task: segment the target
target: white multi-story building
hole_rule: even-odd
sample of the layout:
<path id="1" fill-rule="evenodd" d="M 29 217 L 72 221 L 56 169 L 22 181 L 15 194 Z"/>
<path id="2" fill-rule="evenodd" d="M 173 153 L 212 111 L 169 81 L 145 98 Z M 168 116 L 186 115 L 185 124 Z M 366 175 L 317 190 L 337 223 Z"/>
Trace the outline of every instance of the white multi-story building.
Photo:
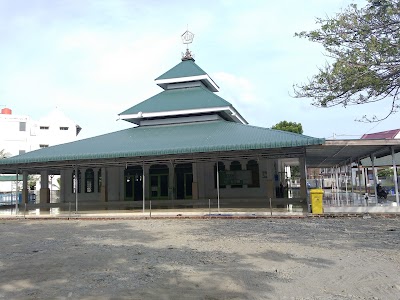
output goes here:
<path id="1" fill-rule="evenodd" d="M 28 116 L 24 115 L 13 115 L 11 109 L 3 108 L 0 115 L 0 149 L 9 156 L 13 156 L 46 147 L 69 142 L 76 140 L 81 128 L 76 123 L 65 116 L 62 112 L 57 109 L 42 118 L 38 120 L 34 120 Z"/>
<path id="2" fill-rule="evenodd" d="M 42 118 L 35 120 L 26 115 L 19 115 L 13 114 L 11 109 L 7 108 L 2 108 L 0 115 L 0 150 L 3 156 L 8 157 L 23 154 L 23 153 L 51 146 L 65 143 L 75 141 L 81 129 L 75 122 L 65 116 L 58 108 Z M 1 176 L 0 181 L 0 204 L 15 203 L 15 195 L 17 178 L 15 174 L 14 176 Z M 49 188 L 52 190 L 58 190 L 60 187 L 54 184 L 58 177 L 53 180 L 49 181 Z M 39 177 L 32 177 L 31 180 L 36 183 L 30 188 L 40 188 L 40 182 Z M 19 183 L 21 189 L 23 183 Z"/>

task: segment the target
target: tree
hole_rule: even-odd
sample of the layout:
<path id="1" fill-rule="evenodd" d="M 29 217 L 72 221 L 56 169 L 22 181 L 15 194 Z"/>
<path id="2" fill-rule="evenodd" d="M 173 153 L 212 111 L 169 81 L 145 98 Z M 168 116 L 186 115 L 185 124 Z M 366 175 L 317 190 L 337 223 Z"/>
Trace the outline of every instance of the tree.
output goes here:
<path id="1" fill-rule="evenodd" d="M 348 106 L 375 102 L 387 99 L 391 101 L 391 108 L 384 117 L 368 116 L 362 116 L 363 121 L 377 121 L 385 119 L 398 110 L 399 106 L 397 102 L 400 94 L 400 0 L 368 0 L 368 4 L 363 8 L 359 9 L 354 3 L 332 18 L 316 19 L 321 28 L 308 32 L 297 33 L 294 35 L 308 40 L 322 44 L 326 51 L 328 57 L 332 59 L 332 63 L 327 62 L 324 67 L 319 68 L 319 73 L 311 78 L 307 84 L 294 85 L 295 98 L 306 97 L 313 98 L 313 105 L 320 107 L 330 107 L 338 105 Z"/>
<path id="2" fill-rule="evenodd" d="M 386 168 L 382 169 L 379 169 L 377 172 L 378 177 L 383 177 L 387 178 L 385 177 L 393 176 L 394 174 L 393 168 Z"/>
<path id="3" fill-rule="evenodd" d="M 301 123 L 289 122 L 285 121 L 282 121 L 280 122 L 270 128 L 274 129 L 291 132 L 301 134 L 303 133 L 303 131 Z"/>
<path id="4" fill-rule="evenodd" d="M 0 151 L 0 159 L 2 159 L 6 158 L 10 156 L 10 154 L 3 149 L 1 150 Z"/>
<path id="5" fill-rule="evenodd" d="M 274 129 L 291 132 L 301 134 L 303 133 L 303 131 L 301 123 L 291 122 L 286 121 L 282 121 L 280 122 L 270 128 Z M 291 176 L 292 178 L 301 176 L 300 175 L 300 170 L 299 166 L 290 166 L 291 170 Z"/>

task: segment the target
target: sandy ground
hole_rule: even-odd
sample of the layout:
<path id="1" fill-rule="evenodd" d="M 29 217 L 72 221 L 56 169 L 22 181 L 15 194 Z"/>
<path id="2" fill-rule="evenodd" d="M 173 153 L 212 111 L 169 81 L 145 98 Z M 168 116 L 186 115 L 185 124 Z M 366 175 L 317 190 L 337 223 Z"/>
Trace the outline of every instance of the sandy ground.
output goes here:
<path id="1" fill-rule="evenodd" d="M 222 219 L 200 220 L 193 219 L 135 220 L 69 220 L 0 220 L 1 249 L 0 266 L 0 299 L 240 299 L 400 299 L 400 219 L 367 218 L 311 219 Z"/>

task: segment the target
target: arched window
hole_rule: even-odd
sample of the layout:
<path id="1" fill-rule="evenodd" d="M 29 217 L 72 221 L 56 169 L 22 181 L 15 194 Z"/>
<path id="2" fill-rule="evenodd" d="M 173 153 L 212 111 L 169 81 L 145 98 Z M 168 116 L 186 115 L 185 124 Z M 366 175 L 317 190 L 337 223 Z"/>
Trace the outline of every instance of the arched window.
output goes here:
<path id="1" fill-rule="evenodd" d="M 230 171 L 241 171 L 242 169 L 241 163 L 238 161 L 232 161 L 230 167 Z M 231 188 L 242 188 L 242 184 L 231 184 Z M 240 176 L 234 176 L 234 178 L 240 178 Z"/>
<path id="2" fill-rule="evenodd" d="M 101 191 L 102 181 L 102 170 L 101 167 L 98 171 L 98 193 L 102 192 Z"/>
<path id="3" fill-rule="evenodd" d="M 85 193 L 93 193 L 94 191 L 94 173 L 93 169 L 90 168 L 85 171 Z"/>
<path id="4" fill-rule="evenodd" d="M 76 183 L 75 179 L 76 177 L 75 173 L 75 169 L 72 174 L 72 193 L 76 193 Z M 78 193 L 82 192 L 81 191 L 81 172 L 82 171 L 78 170 L 78 180 L 77 178 L 78 184 Z"/>
<path id="5" fill-rule="evenodd" d="M 251 172 L 252 179 L 251 184 L 248 184 L 248 187 L 260 187 L 259 168 L 258 162 L 254 160 L 249 160 L 246 167 L 248 171 L 252 171 Z"/>
<path id="6" fill-rule="evenodd" d="M 225 173 L 225 166 L 223 162 L 218 162 L 218 166 L 219 178 L 219 188 L 226 188 L 226 185 L 221 184 L 221 175 L 223 176 L 224 171 Z M 214 164 L 214 188 L 217 188 L 217 175 L 218 177 L 217 170 L 217 164 Z"/>

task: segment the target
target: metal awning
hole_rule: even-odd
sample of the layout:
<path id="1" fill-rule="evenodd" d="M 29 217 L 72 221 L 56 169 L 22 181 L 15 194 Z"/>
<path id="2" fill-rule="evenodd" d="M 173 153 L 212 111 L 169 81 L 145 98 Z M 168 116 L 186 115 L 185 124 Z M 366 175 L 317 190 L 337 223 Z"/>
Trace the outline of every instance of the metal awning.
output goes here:
<path id="1" fill-rule="evenodd" d="M 320 145 L 312 145 L 306 147 L 306 159 L 307 167 L 316 168 L 323 168 L 346 165 L 352 162 L 356 162 L 361 159 L 369 157 L 374 154 L 377 159 L 391 154 L 391 147 L 393 147 L 395 153 L 400 152 L 400 140 L 394 139 L 376 139 L 372 140 L 362 139 L 357 140 L 326 140 L 324 144 Z"/>

